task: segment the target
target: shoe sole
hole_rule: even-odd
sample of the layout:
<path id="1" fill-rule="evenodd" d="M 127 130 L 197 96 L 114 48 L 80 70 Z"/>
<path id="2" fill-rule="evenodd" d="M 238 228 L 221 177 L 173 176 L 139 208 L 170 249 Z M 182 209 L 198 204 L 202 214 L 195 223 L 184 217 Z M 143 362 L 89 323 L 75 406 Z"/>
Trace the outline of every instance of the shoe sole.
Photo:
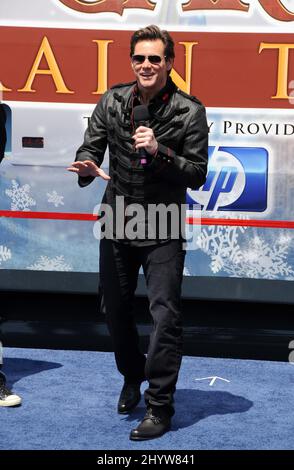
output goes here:
<path id="1" fill-rule="evenodd" d="M 13 407 L 21 405 L 22 402 L 21 398 L 13 399 L 15 400 L 7 401 L 0 401 L 0 407 Z"/>

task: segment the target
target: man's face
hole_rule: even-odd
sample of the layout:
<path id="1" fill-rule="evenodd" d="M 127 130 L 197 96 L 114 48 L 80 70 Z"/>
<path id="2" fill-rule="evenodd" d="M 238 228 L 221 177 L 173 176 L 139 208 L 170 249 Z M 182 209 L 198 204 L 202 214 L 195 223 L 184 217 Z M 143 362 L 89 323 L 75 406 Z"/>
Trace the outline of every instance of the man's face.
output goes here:
<path id="1" fill-rule="evenodd" d="M 164 56 L 164 43 L 159 39 L 154 40 L 143 40 L 137 43 L 135 47 L 133 56 L 145 56 L 144 62 L 140 63 L 132 60 L 132 66 L 139 88 L 147 92 L 157 92 L 165 86 L 169 70 L 171 70 L 173 63 L 172 59 L 166 60 Z M 152 63 L 146 56 L 157 56 L 161 58 L 160 63 Z"/>

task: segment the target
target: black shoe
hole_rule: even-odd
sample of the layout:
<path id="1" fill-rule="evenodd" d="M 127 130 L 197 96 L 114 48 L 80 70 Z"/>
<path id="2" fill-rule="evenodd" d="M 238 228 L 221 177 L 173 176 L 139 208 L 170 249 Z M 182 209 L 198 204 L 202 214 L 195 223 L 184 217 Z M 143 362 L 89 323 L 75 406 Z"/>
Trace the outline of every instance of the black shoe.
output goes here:
<path id="1" fill-rule="evenodd" d="M 129 412 L 136 407 L 139 402 L 141 398 L 141 394 L 140 389 L 141 382 L 135 382 L 133 383 L 125 382 L 120 395 L 117 410 L 118 408 L 118 413 L 124 414 Z"/>
<path id="2" fill-rule="evenodd" d="M 166 412 L 165 408 L 158 406 L 148 406 L 146 414 L 142 421 L 137 428 L 132 430 L 130 436 L 130 440 L 146 440 L 156 438 L 161 436 L 170 429 L 171 425 L 171 418 L 170 414 Z"/>
<path id="3" fill-rule="evenodd" d="M 5 378 L 3 378 L 0 374 L 0 406 L 5 407 L 16 406 L 21 404 L 21 397 L 13 393 L 8 389 L 6 385 Z"/>

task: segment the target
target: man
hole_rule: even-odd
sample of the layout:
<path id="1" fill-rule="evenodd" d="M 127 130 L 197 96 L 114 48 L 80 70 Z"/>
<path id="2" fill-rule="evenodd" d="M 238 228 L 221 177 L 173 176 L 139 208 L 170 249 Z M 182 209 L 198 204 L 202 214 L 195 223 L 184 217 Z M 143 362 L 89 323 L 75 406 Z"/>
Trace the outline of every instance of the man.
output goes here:
<path id="1" fill-rule="evenodd" d="M 0 406 L 6 407 L 9 406 L 15 406 L 21 404 L 21 398 L 17 395 L 13 394 L 6 386 L 6 379 L 4 373 L 0 371 Z M 0 164 L 4 157 L 4 153 L 6 142 L 6 130 L 5 128 L 6 116 L 3 105 L 0 102 Z M 2 350 L 1 333 L 1 329 L 0 330 L 0 370 L 2 366 Z M 1 328 L 1 318 L 0 319 L 0 328 Z"/>
<path id="2" fill-rule="evenodd" d="M 182 354 L 182 328 L 180 306 L 181 287 L 185 253 L 182 246 L 183 236 L 173 233 L 172 224 L 167 223 L 165 234 L 160 235 L 160 226 L 151 231 L 151 237 L 136 237 L 120 236 L 122 225 L 126 228 L 132 213 L 129 206 L 144 207 L 143 227 L 149 228 L 147 211 L 152 204 L 171 205 L 178 207 L 184 203 L 187 186 L 195 189 L 204 184 L 206 175 L 208 130 L 204 107 L 197 99 L 184 93 L 177 88 L 169 76 L 174 62 L 174 43 L 169 33 L 151 25 L 134 33 L 131 39 L 131 65 L 136 78 L 135 82 L 115 86 L 103 95 L 93 113 L 82 145 L 77 152 L 76 160 L 68 170 L 78 173 L 80 186 L 87 186 L 96 176 L 108 181 L 103 200 L 104 206 L 111 206 L 116 221 L 119 197 L 123 197 L 124 223 L 115 225 L 111 236 L 106 236 L 100 240 L 100 275 L 105 313 L 113 342 L 117 368 L 125 378 L 118 404 L 118 413 L 129 413 L 140 401 L 140 385 L 146 379 L 150 384 L 144 394 L 147 412 L 139 426 L 131 432 L 130 440 L 142 440 L 159 437 L 170 429 L 171 418 L 174 413 L 173 400 Z M 132 302 L 137 283 L 138 271 L 143 266 L 154 329 L 151 335 L 147 358 L 139 349 L 137 332 L 132 312 Z M 149 115 L 147 123 L 135 126 L 134 111 L 138 105 L 147 105 Z M 109 147 L 109 176 L 100 168 L 107 144 Z M 137 225 L 142 226 L 140 219 Z"/>

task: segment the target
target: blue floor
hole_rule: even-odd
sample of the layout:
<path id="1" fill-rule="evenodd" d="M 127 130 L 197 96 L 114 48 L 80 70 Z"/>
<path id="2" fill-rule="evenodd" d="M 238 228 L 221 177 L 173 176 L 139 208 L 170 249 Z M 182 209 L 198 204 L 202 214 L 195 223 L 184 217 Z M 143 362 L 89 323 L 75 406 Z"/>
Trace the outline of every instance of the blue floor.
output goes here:
<path id="1" fill-rule="evenodd" d="M 248 449 L 294 449 L 294 428 L 293 387 L 294 365 L 289 363 L 262 361 L 184 357 L 175 396 L 176 410 L 171 431 L 155 441 L 131 442 L 128 437 L 131 429 L 136 426 L 144 414 L 144 400 L 130 416 L 116 414 L 116 404 L 122 381 L 116 371 L 113 354 L 101 352 L 19 349 L 4 348 L 4 367 L 9 383 L 23 398 L 23 406 L 16 408 L 0 408 L 1 425 L 0 430 L 0 449 L 72 449 L 81 450 L 92 449 L 103 450 L 118 449 L 161 450 Z M 194 380 L 216 376 L 220 377 L 230 382 L 217 379 Z"/>

